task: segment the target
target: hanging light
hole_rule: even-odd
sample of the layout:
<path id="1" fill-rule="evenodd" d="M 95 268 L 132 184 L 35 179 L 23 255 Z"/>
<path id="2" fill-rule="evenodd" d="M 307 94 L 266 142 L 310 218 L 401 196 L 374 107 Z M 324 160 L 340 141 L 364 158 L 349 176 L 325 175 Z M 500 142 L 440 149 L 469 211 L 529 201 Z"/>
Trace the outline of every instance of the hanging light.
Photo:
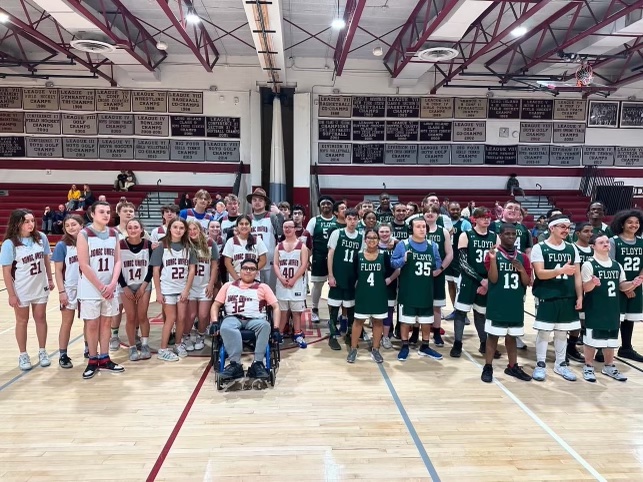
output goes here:
<path id="1" fill-rule="evenodd" d="M 0 12 L 0 23 L 4 23 L 8 22 L 10 18 L 8 17 L 10 16 L 3 12 Z"/>
<path id="2" fill-rule="evenodd" d="M 200 16 L 197 13 L 193 7 L 189 7 L 187 13 L 185 17 L 186 21 L 189 23 L 195 24 L 200 22 L 201 20 Z"/>
<path id="3" fill-rule="evenodd" d="M 346 24 L 343 18 L 336 18 L 332 20 L 331 26 L 332 28 L 338 30 L 340 30 L 344 28 Z"/>

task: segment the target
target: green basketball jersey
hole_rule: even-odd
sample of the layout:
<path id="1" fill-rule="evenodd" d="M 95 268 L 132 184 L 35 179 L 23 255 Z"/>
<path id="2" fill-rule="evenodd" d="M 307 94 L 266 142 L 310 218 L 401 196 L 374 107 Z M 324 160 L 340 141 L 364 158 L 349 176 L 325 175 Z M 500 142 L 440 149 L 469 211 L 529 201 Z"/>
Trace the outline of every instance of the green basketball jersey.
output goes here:
<path id="1" fill-rule="evenodd" d="M 328 255 L 328 249 L 327 245 L 331 232 L 337 228 L 336 219 L 334 216 L 330 219 L 325 219 L 320 215 L 316 216 L 315 226 L 312 235 L 312 255 L 314 259 L 319 257 L 324 258 Z"/>
<path id="2" fill-rule="evenodd" d="M 388 307 L 387 288 L 385 280 L 387 276 L 387 264 L 390 268 L 390 262 L 388 256 L 384 253 L 380 252 L 376 260 L 372 261 L 366 259 L 363 251 L 356 254 L 356 275 L 357 283 L 355 291 L 355 312 L 362 314 L 382 314 L 387 313 Z"/>
<path id="3" fill-rule="evenodd" d="M 392 233 L 393 237 L 401 241 L 409 238 L 409 228 L 405 223 L 401 225 L 399 225 L 393 222 L 392 225 Z"/>
<path id="4" fill-rule="evenodd" d="M 488 282 L 488 288 L 486 318 L 503 326 L 524 326 L 524 297 L 526 290 L 520 279 L 520 275 L 513 266 L 509 257 L 507 257 L 503 251 L 498 249 L 496 259 L 496 264 L 498 271 L 498 279 L 496 283 Z M 522 253 L 516 250 L 515 256 L 518 261 L 524 265 L 526 256 Z"/>
<path id="5" fill-rule="evenodd" d="M 380 252 L 386 256 L 388 262 L 387 266 L 386 277 L 390 277 L 395 270 L 391 267 L 390 260 L 392 258 L 392 254 L 394 250 L 394 246 L 393 248 L 382 247 L 380 244 L 379 248 Z M 387 286 L 387 290 L 388 300 L 396 300 L 397 296 L 398 280 L 397 278 Z"/>
<path id="6" fill-rule="evenodd" d="M 636 237 L 634 244 L 629 244 L 621 239 L 618 235 L 613 238 L 615 246 L 615 260 L 622 265 L 627 279 L 629 281 L 633 280 L 640 273 L 643 268 L 642 259 L 643 261 L 643 239 Z"/>
<path id="7" fill-rule="evenodd" d="M 432 232 L 427 232 L 427 239 L 431 240 L 433 243 L 437 244 L 440 256 L 443 261 L 446 255 L 446 237 L 444 233 L 444 228 L 439 226 L 438 226 L 436 230 Z"/>
<path id="8" fill-rule="evenodd" d="M 533 246 L 533 242 L 531 234 L 527 227 L 520 223 L 505 223 L 501 220 L 497 220 L 489 226 L 489 230 L 494 232 L 498 234 L 500 233 L 500 228 L 502 224 L 512 224 L 516 229 L 516 236 L 517 234 L 515 245 L 517 249 L 523 251 Z"/>
<path id="9" fill-rule="evenodd" d="M 394 215 L 393 217 L 393 213 L 391 210 L 385 211 L 381 211 L 377 210 L 376 213 L 378 224 L 389 223 L 393 221 Z"/>
<path id="10" fill-rule="evenodd" d="M 490 248 L 496 245 L 497 235 L 493 232 L 489 231 L 484 235 L 477 232 L 475 228 L 465 233 L 468 239 L 467 258 L 468 263 L 475 271 L 478 274 L 484 278 L 487 278 L 487 271 L 484 264 L 485 258 Z"/>
<path id="11" fill-rule="evenodd" d="M 433 308 L 433 272 L 437 263 L 434 257 L 433 246 L 430 241 L 426 241 L 427 250 L 423 252 L 419 252 L 412 247 L 408 239 L 403 242 L 408 253 L 406 262 L 400 272 L 399 281 L 398 302 L 409 307 L 420 308 Z"/>
<path id="12" fill-rule="evenodd" d="M 333 256 L 332 266 L 333 268 L 333 275 L 336 280 L 338 287 L 344 289 L 353 289 L 356 280 L 355 278 L 354 263 L 361 248 L 362 242 L 362 235 L 358 234 L 356 238 L 352 239 L 347 236 L 345 228 L 340 229 L 336 247 Z"/>
<path id="13" fill-rule="evenodd" d="M 620 322 L 620 308 L 619 281 L 621 273 L 621 266 L 615 261 L 611 260 L 610 267 L 605 267 L 592 258 L 587 262 L 591 264 L 593 269 L 593 274 L 600 279 L 601 284 L 589 292 L 584 295 L 583 307 L 585 314 L 585 321 L 586 327 L 595 330 L 613 330 L 618 329 Z"/>
<path id="14" fill-rule="evenodd" d="M 534 283 L 533 292 L 534 296 L 540 299 L 576 298 L 574 275 L 566 275 L 562 274 L 553 279 L 541 280 L 536 276 Z M 570 261 L 573 265 L 576 257 L 574 246 L 570 243 L 564 242 L 564 248 L 561 250 L 554 249 L 545 242 L 542 242 L 538 244 L 541 248 L 544 262 L 544 269 L 549 270 L 562 267 Z"/>
<path id="15" fill-rule="evenodd" d="M 584 247 L 579 246 L 578 244 L 574 243 L 575 246 L 579 254 L 581 265 L 591 258 L 593 255 L 593 248 L 590 246 L 586 248 Z"/>

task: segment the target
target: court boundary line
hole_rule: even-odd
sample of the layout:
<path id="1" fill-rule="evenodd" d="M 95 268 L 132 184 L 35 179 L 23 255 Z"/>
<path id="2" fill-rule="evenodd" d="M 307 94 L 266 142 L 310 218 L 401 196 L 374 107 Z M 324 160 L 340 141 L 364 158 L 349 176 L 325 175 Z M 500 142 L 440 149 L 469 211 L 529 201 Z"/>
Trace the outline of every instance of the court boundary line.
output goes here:
<path id="1" fill-rule="evenodd" d="M 497 386 L 525 413 L 539 426 L 548 434 L 569 454 L 598 481 L 603 482 L 608 482 L 594 467 L 577 452 L 561 437 L 510 390 L 494 376 L 493 383 Z M 482 365 L 469 354 L 466 350 L 461 350 L 468 360 L 480 369 L 483 369 Z"/>
<path id="2" fill-rule="evenodd" d="M 414 443 L 432 480 L 435 482 L 440 482 L 440 478 L 428 454 L 403 405 L 388 374 L 382 365 L 383 364 L 378 364 L 379 371 L 383 377 L 385 382 L 401 416 Z"/>
<path id="3" fill-rule="evenodd" d="M 0 386 L 0 392 L 8 388 L 16 382 L 39 368 L 49 368 L 47 367 L 42 367 L 38 364 L 34 366 L 30 370 L 24 371 L 20 373 L 13 378 L 7 382 Z M 85 335 L 82 333 L 69 342 L 68 346 L 70 346 L 80 339 Z M 48 355 L 50 359 L 56 356 L 60 352 L 58 348 L 57 350 Z"/>
<path id="4" fill-rule="evenodd" d="M 159 455 L 146 480 L 146 482 L 151 482 L 155 481 L 162 467 L 192 408 L 207 378 L 212 367 L 212 363 L 210 360 L 205 369 L 186 404 Z"/>

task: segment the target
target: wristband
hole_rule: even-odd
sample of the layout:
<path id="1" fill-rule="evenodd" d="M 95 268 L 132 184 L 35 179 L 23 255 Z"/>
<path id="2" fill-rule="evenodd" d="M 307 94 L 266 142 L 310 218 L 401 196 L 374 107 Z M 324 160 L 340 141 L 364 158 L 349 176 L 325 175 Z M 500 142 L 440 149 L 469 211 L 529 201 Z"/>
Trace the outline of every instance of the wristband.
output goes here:
<path id="1" fill-rule="evenodd" d="M 59 294 L 64 294 L 67 292 L 65 291 L 59 291 Z"/>

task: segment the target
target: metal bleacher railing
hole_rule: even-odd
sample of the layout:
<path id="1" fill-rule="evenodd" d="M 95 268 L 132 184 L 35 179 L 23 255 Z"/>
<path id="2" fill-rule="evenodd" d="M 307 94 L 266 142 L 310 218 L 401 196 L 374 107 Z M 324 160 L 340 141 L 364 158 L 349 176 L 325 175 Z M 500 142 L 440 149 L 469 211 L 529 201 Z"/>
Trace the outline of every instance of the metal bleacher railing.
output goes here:
<path id="1" fill-rule="evenodd" d="M 605 205 L 607 214 L 611 215 L 622 209 L 626 209 L 632 206 L 632 203 L 634 191 L 633 186 L 625 186 L 624 181 L 618 181 L 612 176 L 608 174 L 597 166 L 584 166 L 583 173 L 580 185 L 580 190 L 582 194 L 590 198 L 592 202 L 599 201 Z"/>

